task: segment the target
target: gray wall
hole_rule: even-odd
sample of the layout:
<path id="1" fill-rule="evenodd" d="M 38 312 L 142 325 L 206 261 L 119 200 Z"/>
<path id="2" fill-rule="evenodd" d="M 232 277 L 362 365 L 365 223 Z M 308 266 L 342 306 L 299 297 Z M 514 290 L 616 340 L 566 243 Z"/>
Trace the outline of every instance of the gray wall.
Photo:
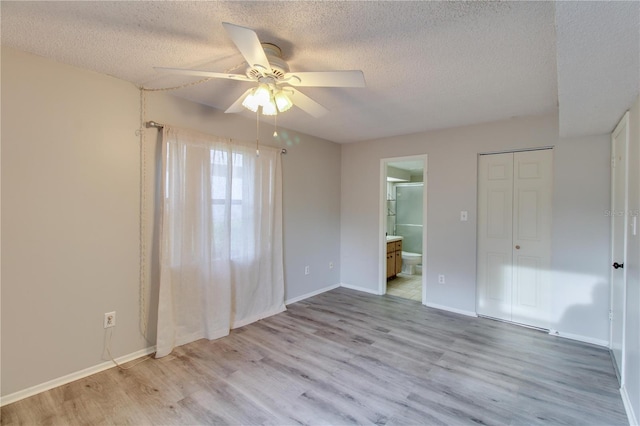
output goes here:
<path id="1" fill-rule="evenodd" d="M 426 219 L 427 251 L 424 271 L 427 275 L 427 304 L 465 313 L 475 313 L 476 291 L 476 232 L 477 156 L 481 153 L 547 146 L 554 146 L 554 199 L 552 255 L 553 275 L 552 290 L 552 327 L 562 334 L 604 344 L 608 343 L 608 298 L 591 299 L 595 288 L 608 287 L 609 223 L 603 212 L 609 207 L 609 137 L 603 136 L 559 141 L 556 116 L 518 118 L 498 122 L 376 140 L 342 146 L 341 260 L 341 280 L 343 284 L 376 293 L 380 281 L 378 265 L 379 231 L 380 161 L 384 158 L 428 154 L 428 165 L 426 175 L 428 204 Z M 469 212 L 469 220 L 461 223 L 458 216 L 463 209 Z M 446 284 L 438 284 L 437 274 L 446 275 Z"/>
<path id="2" fill-rule="evenodd" d="M 155 304 L 157 300 L 157 273 L 153 265 L 158 246 L 154 240 L 154 185 L 157 130 L 145 130 L 147 189 L 147 291 L 144 302 L 149 324 L 145 340 L 140 331 L 139 282 L 139 230 L 140 144 L 136 131 L 139 127 L 139 92 L 133 85 L 113 78 L 49 61 L 42 58 L 2 48 L 2 287 L 1 324 L 2 396 L 7 395 L 106 362 L 103 313 L 116 310 L 117 324 L 113 331 L 112 354 L 117 357 L 137 352 L 155 343 Z M 283 197 L 286 299 L 295 298 L 339 283 L 340 146 L 335 143 L 281 129 L 282 141 L 273 141 L 271 126 L 262 126 L 261 140 L 266 144 L 288 147 L 288 154 L 283 157 Z M 150 93 L 147 98 L 147 119 L 247 141 L 255 140 L 255 121 L 175 98 L 165 93 Z M 311 275 L 304 276 L 304 265 L 311 267 Z M 327 266 L 331 260 L 337 265 L 332 271 Z"/>
<path id="3" fill-rule="evenodd" d="M 2 298 L 1 303 L 2 369 L 1 386 L 4 395 L 95 365 L 105 360 L 104 347 L 103 313 L 117 310 L 117 326 L 114 332 L 115 355 L 133 352 L 148 346 L 138 328 L 138 145 L 135 131 L 138 126 L 137 91 L 129 84 L 112 78 L 59 65 L 3 48 L 1 69 L 2 207 Z"/>
<path id="4" fill-rule="evenodd" d="M 556 144 L 555 153 L 552 236 L 552 310 L 555 323 L 552 327 L 569 336 L 593 338 L 596 343 L 607 345 L 609 341 L 609 330 L 610 324 L 608 319 L 610 283 L 610 217 L 605 214 L 610 207 L 610 137 L 607 135 L 574 139 L 562 139 Z"/>

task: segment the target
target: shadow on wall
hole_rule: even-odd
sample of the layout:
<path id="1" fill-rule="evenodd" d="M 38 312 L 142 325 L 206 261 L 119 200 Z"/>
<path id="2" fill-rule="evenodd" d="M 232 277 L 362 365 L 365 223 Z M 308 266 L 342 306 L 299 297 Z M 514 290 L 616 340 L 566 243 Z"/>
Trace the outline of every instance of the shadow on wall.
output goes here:
<path id="1" fill-rule="evenodd" d="M 562 326 L 564 331 L 568 326 L 572 328 L 584 324 L 586 318 L 592 318 L 599 315 L 599 310 L 598 306 L 602 307 L 600 314 L 607 316 L 608 312 L 606 309 L 610 303 L 610 290 L 608 285 L 603 282 L 598 282 L 593 285 L 590 300 L 580 304 L 574 304 L 565 308 L 562 316 L 558 319 L 557 324 Z"/>
<path id="2" fill-rule="evenodd" d="M 480 314 L 552 330 L 565 337 L 588 338 L 600 344 L 608 343 L 609 337 L 608 315 L 610 304 L 609 286 L 606 276 L 554 270 L 539 270 L 521 267 L 514 273 L 511 267 L 493 265 L 492 270 L 496 273 L 489 273 L 488 282 L 493 283 L 485 289 L 485 298 L 479 292 L 477 309 Z M 504 277 L 512 277 L 515 273 L 522 278 L 516 293 L 516 284 Z M 540 276 L 549 276 L 549 296 L 544 296 L 545 278 Z M 542 284 L 538 281 L 542 277 Z"/>

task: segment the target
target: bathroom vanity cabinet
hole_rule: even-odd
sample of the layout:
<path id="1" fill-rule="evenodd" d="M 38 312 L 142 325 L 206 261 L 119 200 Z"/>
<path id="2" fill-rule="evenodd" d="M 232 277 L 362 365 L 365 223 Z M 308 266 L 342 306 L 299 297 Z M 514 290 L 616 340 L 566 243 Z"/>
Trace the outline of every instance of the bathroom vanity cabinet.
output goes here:
<path id="1" fill-rule="evenodd" d="M 402 269 L 402 240 L 400 239 L 396 241 L 387 241 L 387 278 L 393 277 L 400 273 Z"/>

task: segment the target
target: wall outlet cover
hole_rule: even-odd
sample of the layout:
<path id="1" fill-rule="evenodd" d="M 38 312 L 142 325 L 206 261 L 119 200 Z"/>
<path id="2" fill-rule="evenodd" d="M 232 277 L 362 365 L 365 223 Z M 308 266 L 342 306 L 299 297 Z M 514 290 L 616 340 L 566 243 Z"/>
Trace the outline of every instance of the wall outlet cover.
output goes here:
<path id="1" fill-rule="evenodd" d="M 107 328 L 114 327 L 116 324 L 116 313 L 117 312 L 113 311 L 104 314 L 104 320 L 103 325 L 105 329 Z"/>

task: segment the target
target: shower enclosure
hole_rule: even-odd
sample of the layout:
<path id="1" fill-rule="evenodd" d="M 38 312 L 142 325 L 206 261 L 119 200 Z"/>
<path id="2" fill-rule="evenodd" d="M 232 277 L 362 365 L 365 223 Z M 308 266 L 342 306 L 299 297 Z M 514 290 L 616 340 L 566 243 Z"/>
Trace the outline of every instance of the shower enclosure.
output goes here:
<path id="1" fill-rule="evenodd" d="M 423 182 L 418 183 L 401 183 L 395 184 L 395 235 L 403 236 L 403 251 L 422 254 L 423 228 Z"/>

